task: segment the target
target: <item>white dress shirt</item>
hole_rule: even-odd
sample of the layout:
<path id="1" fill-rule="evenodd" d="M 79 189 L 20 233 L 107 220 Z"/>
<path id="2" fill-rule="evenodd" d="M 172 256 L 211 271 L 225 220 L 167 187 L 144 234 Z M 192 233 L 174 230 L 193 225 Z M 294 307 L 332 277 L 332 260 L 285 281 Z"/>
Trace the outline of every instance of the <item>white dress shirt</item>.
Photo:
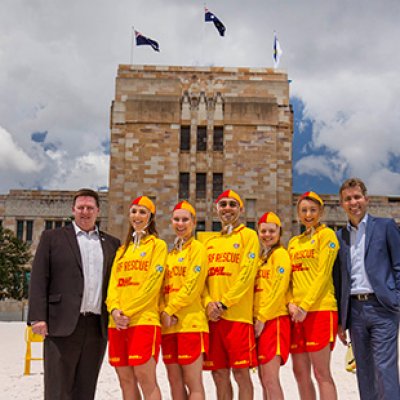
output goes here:
<path id="1" fill-rule="evenodd" d="M 373 290 L 367 275 L 365 268 L 365 247 L 366 227 L 368 219 L 368 214 L 366 214 L 356 228 L 349 223 L 346 225 L 350 233 L 351 253 L 351 295 L 360 294 L 373 293 Z"/>
<path id="2" fill-rule="evenodd" d="M 91 312 L 97 314 L 101 314 L 102 296 L 103 270 L 103 254 L 99 232 L 97 226 L 93 231 L 87 232 L 83 231 L 73 222 L 74 227 L 78 243 L 80 249 L 84 279 L 84 288 L 81 306 L 81 313 Z"/>

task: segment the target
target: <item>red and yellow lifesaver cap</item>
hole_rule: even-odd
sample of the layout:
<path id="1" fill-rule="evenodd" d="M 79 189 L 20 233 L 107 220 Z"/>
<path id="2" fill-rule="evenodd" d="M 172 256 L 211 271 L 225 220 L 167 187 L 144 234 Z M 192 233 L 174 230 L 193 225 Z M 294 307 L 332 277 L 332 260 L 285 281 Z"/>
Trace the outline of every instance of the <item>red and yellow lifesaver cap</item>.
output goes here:
<path id="1" fill-rule="evenodd" d="M 154 204 L 151 199 L 146 196 L 140 196 L 133 200 L 130 207 L 134 206 L 132 205 L 137 205 L 146 207 L 152 214 L 155 214 L 156 212 L 156 208 Z"/>
<path id="2" fill-rule="evenodd" d="M 280 227 L 281 227 L 281 222 L 279 218 L 275 213 L 271 212 L 265 212 L 260 218 L 258 222 L 258 226 L 259 225 L 262 223 L 273 223 Z"/>
<path id="3" fill-rule="evenodd" d="M 243 203 L 240 197 L 235 191 L 231 190 L 227 190 L 225 191 L 219 195 L 215 201 L 215 203 L 217 203 L 223 198 L 232 198 L 238 201 L 240 207 L 243 207 Z"/>
<path id="4" fill-rule="evenodd" d="M 324 203 L 320 196 L 316 193 L 312 191 L 309 191 L 304 193 L 299 197 L 298 204 L 299 204 L 301 200 L 308 198 L 313 199 L 318 202 L 321 206 L 324 206 Z"/>
<path id="5" fill-rule="evenodd" d="M 183 209 L 189 211 L 192 216 L 195 217 L 196 217 L 196 212 L 194 208 L 188 201 L 184 200 L 176 204 L 173 210 L 174 211 L 179 209 Z"/>

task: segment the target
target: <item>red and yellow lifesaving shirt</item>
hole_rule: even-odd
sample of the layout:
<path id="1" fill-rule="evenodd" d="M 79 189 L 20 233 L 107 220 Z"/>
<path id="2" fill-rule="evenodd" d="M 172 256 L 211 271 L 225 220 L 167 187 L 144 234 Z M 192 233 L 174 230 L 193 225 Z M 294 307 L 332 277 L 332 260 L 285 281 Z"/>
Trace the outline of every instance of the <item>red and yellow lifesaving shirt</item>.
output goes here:
<path id="1" fill-rule="evenodd" d="M 208 240 L 205 245 L 207 254 L 208 271 L 204 296 L 204 303 L 206 306 L 209 302 L 220 301 L 229 308 L 223 314 L 223 318 L 227 320 L 250 323 L 253 323 L 253 301 L 254 281 L 257 270 L 259 247 L 258 237 L 255 231 L 246 227 L 241 224 L 233 230 L 231 234 L 225 234 L 217 233 Z"/>
<path id="2" fill-rule="evenodd" d="M 175 315 L 178 320 L 177 324 L 169 328 L 162 327 L 162 334 L 182 332 L 208 332 L 208 324 L 201 296 L 203 292 L 207 272 L 206 265 L 206 254 L 204 245 L 196 239 L 192 238 L 184 244 L 181 251 L 174 249 L 168 254 L 161 301 L 161 311 L 163 310 L 170 315 Z"/>
<path id="3" fill-rule="evenodd" d="M 117 252 L 113 263 L 106 302 L 109 313 L 116 308 L 122 310 L 124 314 L 130 318 L 129 326 L 142 325 L 155 325 L 160 326 L 159 311 L 159 299 L 165 268 L 165 264 L 168 250 L 166 243 L 162 240 L 157 238 L 153 235 L 149 235 L 142 239 L 139 246 L 135 248 L 133 243 L 130 244 L 124 255 L 120 258 L 125 246 L 120 247 Z M 116 327 L 113 320 L 110 316 L 109 321 L 109 327 Z"/>
<path id="4" fill-rule="evenodd" d="M 289 286 L 291 274 L 291 264 L 288 252 L 281 245 L 271 253 L 266 262 L 259 258 L 259 265 L 256 277 L 254 289 L 254 317 L 259 320 L 265 323 L 267 320 L 271 320 L 283 315 L 288 315 L 287 305 L 289 298 Z"/>
<path id="5" fill-rule="evenodd" d="M 291 239 L 288 246 L 288 251 L 291 259 L 292 267 L 292 297 L 291 302 L 301 307 L 306 311 L 337 310 L 337 305 L 335 297 L 332 274 L 333 265 L 339 248 L 339 244 L 334 231 L 324 225 L 320 225 L 315 231 L 313 235 L 304 233 Z"/>

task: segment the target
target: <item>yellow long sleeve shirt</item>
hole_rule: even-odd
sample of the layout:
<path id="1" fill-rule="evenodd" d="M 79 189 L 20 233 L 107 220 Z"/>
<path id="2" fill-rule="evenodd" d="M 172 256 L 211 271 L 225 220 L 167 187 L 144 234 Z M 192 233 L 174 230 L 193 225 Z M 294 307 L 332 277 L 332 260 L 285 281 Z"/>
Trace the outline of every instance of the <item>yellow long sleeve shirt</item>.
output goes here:
<path id="1" fill-rule="evenodd" d="M 117 252 L 112 268 L 107 297 L 106 302 L 109 313 L 114 309 L 120 309 L 126 316 L 130 317 L 129 326 L 144 325 L 153 325 L 160 326 L 159 309 L 159 299 L 165 268 L 165 264 L 168 251 L 166 243 L 162 240 L 157 238 L 153 235 L 149 235 L 142 239 L 139 246 L 134 248 L 133 242 L 130 244 L 124 255 L 120 258 L 125 246 L 121 246 Z M 116 326 L 113 320 L 110 316 L 109 323 L 110 328 Z"/>
<path id="2" fill-rule="evenodd" d="M 229 308 L 223 312 L 222 318 L 227 320 L 250 323 L 253 323 L 253 303 L 254 281 L 257 270 L 259 247 L 258 237 L 255 231 L 246 227 L 241 224 L 232 231 L 229 235 L 219 233 L 213 236 L 207 241 L 205 245 L 207 253 L 208 273 L 204 295 L 204 304 L 206 305 L 210 302 L 220 301 Z"/>
<path id="3" fill-rule="evenodd" d="M 207 270 L 206 265 L 206 253 L 204 245 L 196 239 L 192 238 L 185 243 L 181 251 L 173 250 L 168 254 L 163 288 L 162 309 L 170 315 L 175 315 L 178 320 L 177 324 L 169 328 L 162 327 L 162 333 L 166 334 L 180 332 L 208 332 L 208 325 L 204 307 L 201 298 L 204 288 Z"/>
<path id="4" fill-rule="evenodd" d="M 289 293 L 289 286 L 291 274 L 291 264 L 288 252 L 281 246 L 274 250 L 265 263 L 260 257 L 258 271 L 256 277 L 254 291 L 254 317 L 259 320 L 265 323 L 267 320 L 271 320 L 280 316 L 288 315 L 287 305 Z"/>
<path id="5" fill-rule="evenodd" d="M 292 267 L 292 302 L 307 311 L 337 310 L 337 305 L 334 290 L 332 274 L 332 269 L 339 247 L 335 232 L 324 225 L 320 225 L 315 231 L 312 236 L 304 233 L 291 239 L 288 246 L 288 251 L 291 259 Z"/>

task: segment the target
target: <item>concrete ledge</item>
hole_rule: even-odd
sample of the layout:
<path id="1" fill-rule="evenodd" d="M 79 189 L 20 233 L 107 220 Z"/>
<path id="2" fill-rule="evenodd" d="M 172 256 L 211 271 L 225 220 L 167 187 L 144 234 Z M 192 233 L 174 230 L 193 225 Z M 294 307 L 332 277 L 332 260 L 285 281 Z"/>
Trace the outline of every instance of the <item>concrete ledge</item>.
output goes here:
<path id="1" fill-rule="evenodd" d="M 10 300 L 4 300 L 0 301 L 0 321 L 26 321 L 27 317 L 27 301 L 20 301 L 14 300 L 8 299 Z"/>

